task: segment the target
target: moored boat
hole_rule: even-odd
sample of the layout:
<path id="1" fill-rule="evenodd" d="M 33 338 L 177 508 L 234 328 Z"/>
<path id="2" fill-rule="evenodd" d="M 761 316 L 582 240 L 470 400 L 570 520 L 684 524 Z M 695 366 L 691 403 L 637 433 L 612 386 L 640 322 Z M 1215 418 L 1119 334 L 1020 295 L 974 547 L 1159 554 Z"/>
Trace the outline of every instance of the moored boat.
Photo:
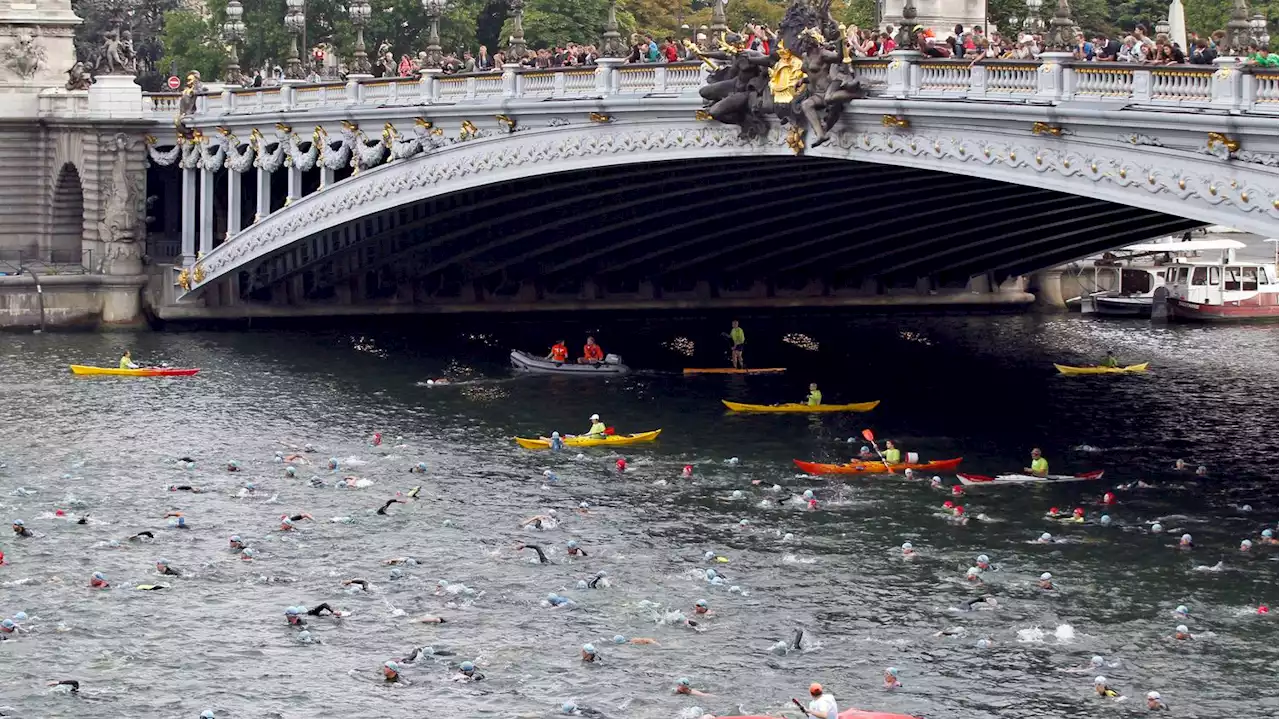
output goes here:
<path id="1" fill-rule="evenodd" d="M 1176 320 L 1211 322 L 1225 322 L 1255 320 L 1274 321 L 1280 318 L 1280 279 L 1276 275 L 1275 269 L 1259 263 L 1235 260 L 1234 251 L 1228 250 L 1219 261 L 1197 261 L 1166 269 L 1165 282 L 1168 292 L 1167 304 L 1170 317 Z"/>
<path id="2" fill-rule="evenodd" d="M 1054 363 L 1054 367 L 1062 374 L 1071 375 L 1100 374 L 1121 374 L 1146 372 L 1150 363 L 1145 363 L 1130 365 L 1122 367 L 1090 366 L 1069 366 Z"/>
<path id="3" fill-rule="evenodd" d="M 766 368 L 748 369 L 726 368 L 683 368 L 683 374 L 688 375 L 713 374 L 738 375 L 775 374 L 786 372 L 786 368 Z"/>
<path id="4" fill-rule="evenodd" d="M 965 485 L 972 486 L 1022 484 L 1084 481 L 1097 480 L 1104 475 L 1103 469 L 1074 475 L 1050 475 L 1043 477 L 1018 473 L 1007 474 L 994 476 L 960 473 L 955 476 Z"/>
<path id="5" fill-rule="evenodd" d="M 1078 306 L 1082 313 L 1124 317 L 1151 317 L 1157 289 L 1166 284 L 1166 269 L 1199 258 L 1205 251 L 1231 251 L 1246 247 L 1245 243 L 1225 238 L 1217 238 L 1173 241 L 1173 237 L 1166 241 L 1144 242 L 1103 254 L 1088 265 L 1074 269 L 1074 279 L 1084 291 L 1082 295 L 1066 301 L 1069 307 Z"/>
<path id="6" fill-rule="evenodd" d="M 807 474 L 815 475 L 834 474 L 875 474 L 887 472 L 884 462 L 854 462 L 846 464 L 828 464 L 802 461 L 798 459 L 793 459 L 794 464 Z M 925 462 L 914 462 L 898 463 L 890 465 L 891 471 L 898 472 L 908 469 L 915 471 L 947 471 L 954 470 L 963 459 L 958 457 L 950 459 Z"/>
<path id="7" fill-rule="evenodd" d="M 190 376 L 200 372 L 199 368 L 168 368 L 162 367 L 129 369 L 121 368 L 100 367 L 77 365 L 69 365 L 73 374 L 80 375 L 134 376 L 139 377 L 182 376 Z"/>
<path id="8" fill-rule="evenodd" d="M 608 354 L 601 363 L 579 364 L 574 361 L 559 362 L 539 357 L 517 350 L 511 350 L 510 360 L 514 368 L 519 371 L 540 374 L 601 375 L 623 375 L 631 370 L 621 362 L 620 356 Z"/>
<path id="9" fill-rule="evenodd" d="M 622 446 L 639 443 L 655 441 L 663 430 L 658 429 L 650 431 L 624 435 L 609 435 L 605 437 L 566 437 L 562 438 L 564 446 L 571 447 Z M 550 449 L 551 441 L 549 437 L 531 438 L 524 438 L 516 437 L 515 441 L 523 448 L 536 450 L 541 449 Z"/>
<path id="10" fill-rule="evenodd" d="M 732 402 L 727 400 L 721 401 L 730 411 L 740 412 L 771 413 L 821 413 L 844 412 L 866 412 L 871 410 L 879 404 L 879 400 L 868 402 L 836 405 L 830 404 L 810 405 L 802 403 L 790 403 L 771 405 L 758 405 Z"/>

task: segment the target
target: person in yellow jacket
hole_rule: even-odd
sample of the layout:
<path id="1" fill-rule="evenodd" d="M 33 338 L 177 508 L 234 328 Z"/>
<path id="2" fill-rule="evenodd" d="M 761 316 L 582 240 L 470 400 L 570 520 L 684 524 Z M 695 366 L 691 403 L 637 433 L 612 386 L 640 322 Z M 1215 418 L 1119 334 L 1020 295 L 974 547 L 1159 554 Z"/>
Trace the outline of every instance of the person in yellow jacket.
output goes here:
<path id="1" fill-rule="evenodd" d="M 132 363 L 130 350 L 126 349 L 120 359 L 118 364 L 119 369 L 137 369 L 139 366 L 133 362 Z"/>
<path id="2" fill-rule="evenodd" d="M 807 399 L 807 404 L 810 406 L 817 406 L 822 404 L 822 394 L 816 383 L 811 383 L 809 386 L 809 393 Z"/>
<path id="3" fill-rule="evenodd" d="M 604 438 L 606 435 L 606 426 L 601 420 L 599 414 L 593 414 L 590 418 L 591 424 L 590 428 L 586 436 L 593 438 Z"/>

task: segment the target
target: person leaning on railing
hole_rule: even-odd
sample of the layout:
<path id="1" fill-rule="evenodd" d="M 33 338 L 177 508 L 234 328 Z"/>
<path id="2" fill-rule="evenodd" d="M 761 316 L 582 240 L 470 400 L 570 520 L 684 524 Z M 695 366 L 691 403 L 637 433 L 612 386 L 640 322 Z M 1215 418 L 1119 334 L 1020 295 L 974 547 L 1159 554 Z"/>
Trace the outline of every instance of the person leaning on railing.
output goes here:
<path id="1" fill-rule="evenodd" d="M 1241 64 L 1250 66 L 1269 67 L 1275 67 L 1280 66 L 1280 58 L 1276 54 L 1263 51 L 1257 43 L 1250 43 L 1248 46 L 1248 54 Z"/>

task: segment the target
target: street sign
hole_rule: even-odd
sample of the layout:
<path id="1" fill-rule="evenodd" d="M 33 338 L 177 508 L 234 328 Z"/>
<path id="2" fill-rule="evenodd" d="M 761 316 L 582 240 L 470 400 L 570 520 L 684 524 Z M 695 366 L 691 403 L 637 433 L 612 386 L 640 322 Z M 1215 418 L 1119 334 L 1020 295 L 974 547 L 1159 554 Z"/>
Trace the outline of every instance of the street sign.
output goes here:
<path id="1" fill-rule="evenodd" d="M 180 79 L 176 76 L 170 76 L 167 81 L 167 85 L 170 90 L 178 90 L 181 84 Z"/>

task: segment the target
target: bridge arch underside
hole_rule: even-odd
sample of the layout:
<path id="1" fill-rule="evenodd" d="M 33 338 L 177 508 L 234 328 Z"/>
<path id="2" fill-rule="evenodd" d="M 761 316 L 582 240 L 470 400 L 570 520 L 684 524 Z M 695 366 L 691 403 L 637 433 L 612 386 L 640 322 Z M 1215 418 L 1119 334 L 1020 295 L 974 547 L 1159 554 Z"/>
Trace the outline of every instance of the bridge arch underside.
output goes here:
<path id="1" fill-rule="evenodd" d="M 763 156 L 669 161 L 600 167 L 483 186 L 425 199 L 353 220 L 309 237 L 241 269 L 238 288 L 241 301 L 297 305 L 337 301 L 347 306 L 391 301 L 416 305 L 522 303 L 614 297 L 659 300 L 685 297 L 759 299 L 814 295 L 966 292 L 980 276 L 985 286 L 1122 244 L 1198 227 L 1203 222 L 1045 189 L 919 169 L 832 159 Z"/>

